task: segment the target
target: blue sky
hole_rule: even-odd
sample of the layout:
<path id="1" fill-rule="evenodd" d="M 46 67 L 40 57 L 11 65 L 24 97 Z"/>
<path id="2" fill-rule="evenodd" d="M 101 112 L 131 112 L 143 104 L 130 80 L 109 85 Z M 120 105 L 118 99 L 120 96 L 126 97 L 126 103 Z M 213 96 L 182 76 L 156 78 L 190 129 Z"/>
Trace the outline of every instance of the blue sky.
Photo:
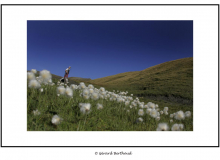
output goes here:
<path id="1" fill-rule="evenodd" d="M 44 69 L 48 70 L 53 74 L 63 76 L 65 69 L 69 66 L 71 66 L 69 77 L 78 77 L 95 79 L 108 76 L 131 71 L 140 71 L 155 65 L 165 62 L 182 58 L 193 57 L 193 21 L 27 21 L 27 70 L 36 69 L 40 71 Z"/>

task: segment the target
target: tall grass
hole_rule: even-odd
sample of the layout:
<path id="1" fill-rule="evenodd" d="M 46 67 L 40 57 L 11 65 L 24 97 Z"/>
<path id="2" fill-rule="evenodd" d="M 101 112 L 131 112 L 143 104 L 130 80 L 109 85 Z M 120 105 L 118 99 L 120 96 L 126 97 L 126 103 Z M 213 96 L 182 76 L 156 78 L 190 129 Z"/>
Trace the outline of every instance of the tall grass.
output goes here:
<path id="1" fill-rule="evenodd" d="M 149 99 L 144 101 L 145 105 L 150 101 L 158 104 L 158 111 L 163 110 L 165 106 L 169 107 L 168 115 L 160 114 L 160 119 L 159 121 L 152 117 L 146 113 L 147 108 L 143 108 L 144 112 L 143 116 L 139 116 L 138 113 L 140 106 L 138 103 L 142 99 L 138 100 L 135 96 L 127 107 L 124 102 L 119 102 L 116 100 L 110 100 L 110 97 L 102 98 L 97 99 L 99 100 L 88 99 L 84 99 L 81 95 L 83 89 L 79 89 L 73 90 L 73 94 L 72 98 L 68 97 L 65 95 L 57 95 L 57 88 L 60 84 L 51 85 L 42 83 L 40 89 L 27 88 L 27 130 L 30 131 L 156 131 L 159 123 L 166 122 L 171 130 L 172 125 L 176 123 L 184 125 L 183 131 L 193 131 L 193 115 L 191 117 L 180 120 L 173 118 L 169 118 L 171 113 L 174 113 L 180 110 L 189 111 L 193 114 L 192 109 L 193 108 L 173 103 L 167 103 L 163 101 L 153 101 Z M 80 110 L 79 103 L 91 103 L 91 111 L 87 114 L 83 114 Z M 58 115 L 62 119 L 58 125 L 53 124 L 51 120 L 54 115 Z M 103 105 L 103 109 L 97 109 L 97 105 L 98 103 Z M 136 102 L 137 106 L 131 106 L 132 101 Z M 131 97 L 132 92 L 126 93 Z M 119 94 L 120 92 L 115 91 L 115 94 Z M 170 119 L 174 120 L 170 123 Z M 144 120 L 141 121 L 140 117 Z M 43 92 L 41 91 L 43 88 Z M 68 85 L 64 86 L 67 87 Z"/>

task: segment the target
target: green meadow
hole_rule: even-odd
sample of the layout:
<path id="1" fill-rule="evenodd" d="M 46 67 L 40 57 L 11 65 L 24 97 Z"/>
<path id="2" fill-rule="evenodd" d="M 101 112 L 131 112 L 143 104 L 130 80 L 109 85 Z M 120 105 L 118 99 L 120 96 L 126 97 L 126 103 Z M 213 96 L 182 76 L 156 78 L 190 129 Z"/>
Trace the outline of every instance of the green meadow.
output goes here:
<path id="1" fill-rule="evenodd" d="M 183 131 L 193 131 L 193 58 L 184 58 L 159 64 L 141 71 L 128 72 L 92 80 L 88 79 L 69 77 L 69 83 L 65 84 L 59 83 L 60 76 L 51 74 L 52 82 L 43 82 L 44 75 L 38 71 L 32 79 L 28 75 L 27 86 L 27 130 L 30 131 L 157 131 L 155 130 L 170 131 L 174 130 Z M 29 82 L 37 77 L 41 77 L 36 80 L 40 83 L 31 85 Z M 91 96 L 94 92 L 98 94 L 97 100 Z M 155 117 L 153 110 L 157 112 Z M 102 86 L 106 90 L 100 89 Z M 98 104 L 102 106 L 98 109 Z M 62 88 L 60 91 L 57 87 Z M 42 81 L 38 80 L 42 77 Z"/>

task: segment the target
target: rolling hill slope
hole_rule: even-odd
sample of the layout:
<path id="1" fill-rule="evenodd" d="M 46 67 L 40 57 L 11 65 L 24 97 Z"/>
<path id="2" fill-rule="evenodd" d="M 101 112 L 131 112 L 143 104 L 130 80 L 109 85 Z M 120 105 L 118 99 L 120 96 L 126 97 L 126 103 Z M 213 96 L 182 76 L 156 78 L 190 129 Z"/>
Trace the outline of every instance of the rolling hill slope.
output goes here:
<path id="1" fill-rule="evenodd" d="M 115 75 L 97 79 L 88 82 L 96 85 L 103 86 L 108 88 L 122 90 L 126 90 L 131 91 L 138 96 L 143 97 L 152 97 L 150 98 L 160 97 L 166 99 L 177 99 L 181 101 L 184 101 L 191 104 L 193 103 L 193 58 L 192 57 L 188 58 L 185 58 L 167 62 L 160 64 L 154 66 L 141 71 L 127 72 Z"/>

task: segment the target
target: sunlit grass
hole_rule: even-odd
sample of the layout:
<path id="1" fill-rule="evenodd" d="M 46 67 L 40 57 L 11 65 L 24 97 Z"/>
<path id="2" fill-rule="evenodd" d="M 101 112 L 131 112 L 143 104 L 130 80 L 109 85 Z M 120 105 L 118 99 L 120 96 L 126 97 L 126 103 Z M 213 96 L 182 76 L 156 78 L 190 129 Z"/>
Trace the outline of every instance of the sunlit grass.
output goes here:
<path id="1" fill-rule="evenodd" d="M 154 101 L 146 99 L 139 99 L 131 95 L 132 91 L 126 92 L 124 89 L 124 92 L 115 90 L 110 92 L 104 88 L 95 88 L 91 85 L 89 86 L 82 83 L 79 85 L 73 85 L 69 83 L 68 85 L 62 84 L 56 80 L 45 82 L 39 80 L 41 87 L 28 87 L 27 94 L 27 130 L 30 131 L 143 131 L 170 130 L 193 131 L 193 118 L 192 106 L 182 105 L 175 103 L 168 103 L 164 101 Z M 43 76 L 48 79 L 49 75 Z M 90 89 L 94 91 L 91 93 Z M 183 119 L 182 111 L 184 115 Z M 90 97 L 85 97 L 85 95 Z"/>

